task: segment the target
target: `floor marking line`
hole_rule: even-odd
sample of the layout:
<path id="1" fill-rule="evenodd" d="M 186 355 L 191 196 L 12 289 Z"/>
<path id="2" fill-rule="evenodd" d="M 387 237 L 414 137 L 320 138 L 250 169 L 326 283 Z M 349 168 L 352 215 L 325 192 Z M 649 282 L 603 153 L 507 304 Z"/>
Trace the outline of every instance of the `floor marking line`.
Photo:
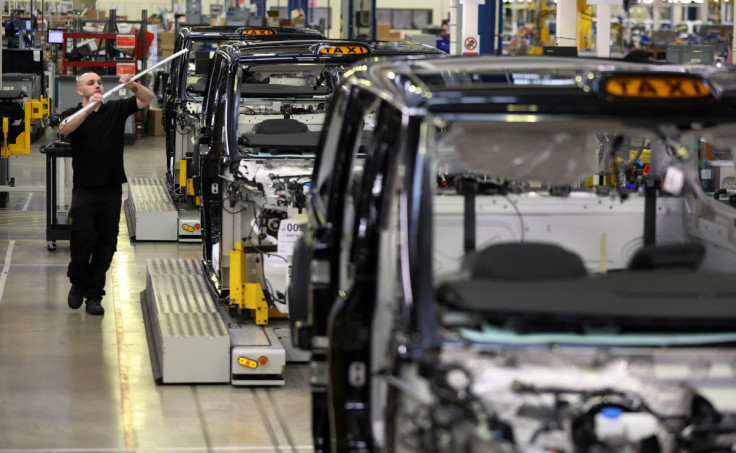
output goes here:
<path id="1" fill-rule="evenodd" d="M 263 414 L 261 418 L 264 423 L 267 433 L 271 441 L 277 452 L 281 453 L 282 449 L 277 446 L 278 442 L 277 435 L 273 426 L 266 412 L 266 408 L 264 407 L 264 403 L 259 395 L 259 389 L 255 388 L 251 389 L 259 414 Z"/>
<path id="2" fill-rule="evenodd" d="M 14 239 L 9 242 L 7 253 L 6 251 L 5 261 L 3 266 L 2 273 L 0 276 L 0 302 L 2 299 L 11 261 L 12 252 L 15 244 Z"/>
<path id="3" fill-rule="evenodd" d="M 31 200 L 33 196 L 33 194 L 32 192 L 28 194 L 26 201 L 22 209 L 22 211 L 27 211 Z"/>
<path id="4" fill-rule="evenodd" d="M 276 398 L 272 391 L 267 391 L 267 396 L 270 402 L 271 409 L 279 422 L 283 432 L 283 434 L 286 438 L 287 442 L 291 445 L 292 451 L 296 451 L 295 446 L 295 442 L 293 438 L 289 429 L 289 425 L 286 419 L 281 412 Z"/>
<path id="5" fill-rule="evenodd" d="M 206 421 L 205 414 L 201 402 L 197 386 L 191 386 L 195 407 L 195 408 L 202 432 L 207 451 L 211 451 L 212 444 L 209 433 L 208 427 Z"/>
<path id="6" fill-rule="evenodd" d="M 115 318 L 115 325 L 117 340 L 119 371 L 122 417 L 124 440 L 125 446 L 127 451 L 134 451 L 136 448 L 135 435 L 133 427 L 132 407 L 130 395 L 130 387 L 127 363 L 127 356 L 125 348 L 123 325 L 121 307 L 121 293 L 119 285 L 118 270 L 117 262 L 113 260 L 113 298 Z"/>

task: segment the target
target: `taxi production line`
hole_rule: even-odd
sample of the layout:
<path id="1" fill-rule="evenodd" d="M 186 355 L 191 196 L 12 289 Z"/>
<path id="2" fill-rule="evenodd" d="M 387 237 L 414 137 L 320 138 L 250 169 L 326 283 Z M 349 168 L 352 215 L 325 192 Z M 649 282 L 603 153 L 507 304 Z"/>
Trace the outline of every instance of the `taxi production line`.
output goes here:
<path id="1" fill-rule="evenodd" d="M 0 452 L 186 451 L 312 452 L 308 364 L 289 364 L 284 371 L 285 387 L 250 388 L 221 385 L 158 385 L 154 382 L 140 303 L 140 292 L 145 289 L 146 259 L 160 257 L 190 259 L 201 258 L 201 245 L 170 242 L 130 242 L 125 217 L 121 215 L 118 250 L 108 275 L 103 319 L 68 309 L 65 299 L 70 285 L 66 276 L 68 241 L 57 241 L 57 252 L 48 252 L 45 237 L 45 192 L 13 192 L 5 208 L 0 208 L 0 387 Z M 126 171 L 129 177 L 160 177 L 164 172 L 164 138 L 144 136 L 126 149 Z M 53 140 L 52 130 L 32 145 L 32 155 L 11 157 L 11 174 L 19 184 L 42 184 L 45 180 L 45 158 L 37 148 Z"/>

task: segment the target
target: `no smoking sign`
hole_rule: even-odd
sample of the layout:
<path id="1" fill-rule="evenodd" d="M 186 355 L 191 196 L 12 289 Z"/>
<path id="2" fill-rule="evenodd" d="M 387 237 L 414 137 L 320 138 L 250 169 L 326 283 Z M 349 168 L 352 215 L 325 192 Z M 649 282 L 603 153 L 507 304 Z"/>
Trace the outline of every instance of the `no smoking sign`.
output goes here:
<path id="1" fill-rule="evenodd" d="M 463 46 L 462 55 L 479 55 L 479 35 L 472 35 L 468 36 L 465 36 L 463 40 Z"/>

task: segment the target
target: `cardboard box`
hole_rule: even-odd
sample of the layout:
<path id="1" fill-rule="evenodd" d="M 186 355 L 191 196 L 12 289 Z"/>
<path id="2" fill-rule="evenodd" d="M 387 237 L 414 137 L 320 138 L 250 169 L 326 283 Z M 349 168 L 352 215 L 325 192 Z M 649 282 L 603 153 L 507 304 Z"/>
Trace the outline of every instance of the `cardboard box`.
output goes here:
<path id="1" fill-rule="evenodd" d="M 170 30 L 166 32 L 159 32 L 158 41 L 162 50 L 173 50 L 175 47 L 175 36 L 173 30 Z"/>
<path id="2" fill-rule="evenodd" d="M 53 28 L 57 29 L 68 28 L 72 26 L 73 16 L 65 14 L 54 14 L 52 15 L 46 15 L 44 16 L 47 22 L 49 28 Z"/>
<path id="3" fill-rule="evenodd" d="M 306 19 L 304 12 L 300 9 L 295 9 L 291 11 L 290 20 L 291 26 L 295 28 L 304 28 Z"/>
<path id="4" fill-rule="evenodd" d="M 147 131 L 149 136 L 164 137 L 164 131 L 162 123 L 162 109 L 155 108 L 151 108 L 148 110 L 147 127 Z"/>
<path id="5" fill-rule="evenodd" d="M 390 24 L 377 24 L 376 31 L 376 39 L 379 41 L 401 41 L 401 32 L 397 31 L 392 31 L 390 28 Z"/>
<path id="6" fill-rule="evenodd" d="M 84 9 L 80 17 L 83 20 L 106 20 L 106 10 L 97 10 L 93 8 Z"/>
<path id="7" fill-rule="evenodd" d="M 267 26 L 272 27 L 276 27 L 280 26 L 281 20 L 279 16 L 279 12 L 270 10 L 266 12 L 266 22 Z"/>

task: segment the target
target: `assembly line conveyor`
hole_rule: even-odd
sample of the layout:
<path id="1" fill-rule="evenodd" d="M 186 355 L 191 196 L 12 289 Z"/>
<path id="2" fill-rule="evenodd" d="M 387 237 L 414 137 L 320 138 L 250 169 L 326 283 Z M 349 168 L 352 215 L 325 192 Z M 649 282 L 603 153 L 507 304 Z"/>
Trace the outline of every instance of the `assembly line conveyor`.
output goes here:
<path id="1" fill-rule="evenodd" d="M 291 341 L 287 326 L 278 323 L 266 326 L 231 318 L 228 309 L 219 304 L 203 271 L 200 260 L 190 259 L 160 258 L 146 261 L 147 279 L 146 289 L 140 294 L 155 381 L 163 383 L 230 383 L 234 385 L 267 386 L 284 386 L 283 371 L 288 357 L 292 361 L 298 359 L 283 345 Z"/>

